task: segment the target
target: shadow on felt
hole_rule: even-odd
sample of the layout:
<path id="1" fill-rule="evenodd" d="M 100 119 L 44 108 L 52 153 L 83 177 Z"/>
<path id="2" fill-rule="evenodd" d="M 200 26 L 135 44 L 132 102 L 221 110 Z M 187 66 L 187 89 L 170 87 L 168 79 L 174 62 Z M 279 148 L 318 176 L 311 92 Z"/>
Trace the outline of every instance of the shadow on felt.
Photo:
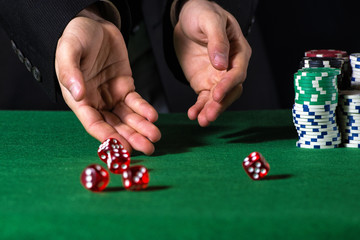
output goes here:
<path id="1" fill-rule="evenodd" d="M 204 128 L 201 127 L 196 124 L 182 124 L 178 125 L 164 124 L 159 126 L 160 129 L 163 135 L 160 141 L 155 144 L 156 150 L 152 156 L 162 156 L 164 155 L 188 152 L 192 148 L 209 145 L 209 139 L 214 137 L 224 139 L 228 141 L 228 143 L 259 143 L 277 140 L 296 139 L 298 136 L 293 126 L 274 126 L 252 127 L 232 133 L 226 134 L 221 136 L 221 133 L 228 132 L 233 126 L 211 126 Z M 133 156 L 141 155 L 142 153 L 134 152 Z"/>
<path id="2" fill-rule="evenodd" d="M 253 127 L 249 128 L 233 133 L 222 136 L 221 138 L 226 139 L 232 139 L 228 142 L 233 143 L 258 143 L 277 140 L 296 139 L 298 136 L 293 126 L 267 126 L 265 127 Z"/>
<path id="3" fill-rule="evenodd" d="M 291 174 L 280 174 L 276 175 L 269 175 L 265 177 L 262 179 L 261 179 L 262 181 L 273 180 L 280 180 L 287 179 L 293 177 L 293 175 Z"/>
<path id="4" fill-rule="evenodd" d="M 190 148 L 205 146 L 208 144 L 206 139 L 210 139 L 214 135 L 224 131 L 228 129 L 228 127 L 220 126 L 210 126 L 205 128 L 201 127 L 196 124 L 183 124 L 181 125 L 162 125 L 159 127 L 162 133 L 163 133 L 162 138 L 156 145 L 156 150 L 153 156 L 160 156 L 170 154 L 183 153 L 189 151 Z"/>
<path id="5" fill-rule="evenodd" d="M 139 190 L 137 190 L 143 192 L 156 191 L 165 190 L 171 188 L 170 186 L 150 186 L 145 189 Z M 117 186 L 119 187 L 109 187 L 102 191 L 105 192 L 118 192 L 125 191 L 127 190 L 123 187 Z"/>

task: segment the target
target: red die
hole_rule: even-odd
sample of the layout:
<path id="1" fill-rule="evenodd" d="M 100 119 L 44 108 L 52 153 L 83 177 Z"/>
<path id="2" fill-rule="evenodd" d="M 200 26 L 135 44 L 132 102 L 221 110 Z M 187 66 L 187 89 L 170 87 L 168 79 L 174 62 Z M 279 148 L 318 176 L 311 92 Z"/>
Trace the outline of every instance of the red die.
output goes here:
<path id="1" fill-rule="evenodd" d="M 126 149 L 124 149 L 124 148 L 118 140 L 113 138 L 110 138 L 106 140 L 99 146 L 98 151 L 98 155 L 101 160 L 106 163 L 109 169 L 112 173 L 119 174 L 123 173 L 124 170 L 128 169 L 128 168 L 130 164 L 130 155 Z"/>
<path id="2" fill-rule="evenodd" d="M 265 159 L 260 153 L 256 152 L 252 152 L 249 156 L 244 159 L 243 163 L 243 167 L 246 172 L 249 176 L 251 178 L 254 180 L 257 180 L 262 178 L 266 176 L 270 169 L 270 167 L 268 163 Z"/>
<path id="3" fill-rule="evenodd" d="M 144 189 L 148 186 L 149 180 L 149 174 L 147 169 L 143 166 L 132 166 L 127 170 L 123 172 L 122 178 L 123 184 L 126 190 L 139 190 Z"/>
<path id="4" fill-rule="evenodd" d="M 84 169 L 81 175 L 81 182 L 83 186 L 87 189 L 92 191 L 97 192 L 104 190 L 107 186 L 109 182 L 109 175 L 107 171 L 101 166 L 97 164 L 93 164 L 88 166 L 88 167 Z"/>

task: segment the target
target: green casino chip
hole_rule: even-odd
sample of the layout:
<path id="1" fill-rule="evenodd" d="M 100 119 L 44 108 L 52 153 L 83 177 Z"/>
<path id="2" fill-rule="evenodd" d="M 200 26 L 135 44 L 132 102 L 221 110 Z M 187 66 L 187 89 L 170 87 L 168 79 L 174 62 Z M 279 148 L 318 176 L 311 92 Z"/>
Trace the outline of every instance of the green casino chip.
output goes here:
<path id="1" fill-rule="evenodd" d="M 328 95 L 328 94 L 330 95 L 338 92 L 335 90 L 325 90 L 309 89 L 302 89 L 304 88 L 297 89 L 296 87 L 295 92 L 296 93 L 307 95 L 312 94 L 324 95 Z"/>
<path id="2" fill-rule="evenodd" d="M 342 72 L 338 69 L 332 68 L 307 68 L 303 69 L 299 69 L 296 74 L 302 76 L 315 76 L 313 77 L 319 76 L 323 77 L 330 76 L 335 76 L 340 74 Z"/>
<path id="3" fill-rule="evenodd" d="M 294 80 L 312 81 L 337 81 L 337 76 L 327 76 L 323 77 L 319 76 L 305 76 L 299 75 L 295 73 L 294 76 Z"/>

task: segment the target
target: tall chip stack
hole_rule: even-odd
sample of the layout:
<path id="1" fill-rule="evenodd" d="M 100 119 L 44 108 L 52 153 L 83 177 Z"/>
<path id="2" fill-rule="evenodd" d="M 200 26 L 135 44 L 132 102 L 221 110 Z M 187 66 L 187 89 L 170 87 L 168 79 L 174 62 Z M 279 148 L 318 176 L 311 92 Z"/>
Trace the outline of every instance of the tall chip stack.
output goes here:
<path id="1" fill-rule="evenodd" d="M 316 68 L 307 68 L 299 69 L 294 75 L 295 102 L 292 111 L 294 124 L 298 133 L 299 139 L 296 144 L 299 148 L 325 149 L 338 147 L 341 143 L 341 136 L 336 121 L 336 109 L 338 102 L 338 95 L 337 78 L 341 71 L 335 68 L 318 67 Z"/>
<path id="2" fill-rule="evenodd" d="M 351 85 L 350 85 L 352 89 L 360 89 L 360 53 L 354 53 L 350 55 L 350 61 L 352 70 L 351 77 Z"/>
<path id="3" fill-rule="evenodd" d="M 343 147 L 360 148 L 360 53 L 354 53 L 349 56 L 346 51 L 336 50 L 311 50 L 306 52 L 305 51 L 305 56 L 302 60 L 300 66 L 304 70 L 311 68 L 319 69 L 320 68 L 331 68 L 338 69 L 342 72 L 337 78 L 337 85 L 339 90 L 338 103 L 335 111 L 333 107 L 328 107 L 330 115 L 326 117 L 333 117 L 340 133 L 341 137 L 341 144 Z M 301 119 L 302 123 L 306 117 L 302 116 L 298 116 L 297 122 Z M 339 136 L 334 133 L 330 133 L 334 136 Z M 299 134 L 299 140 L 302 135 Z M 321 148 L 321 144 L 320 146 L 317 148 Z"/>
<path id="4" fill-rule="evenodd" d="M 342 137 L 342 146 L 349 148 L 360 148 L 360 89 L 360 53 L 354 53 L 350 55 L 351 77 L 350 86 L 347 88 L 340 89 L 339 100 L 339 105 L 337 110 L 338 122 L 340 129 Z"/>
<path id="5" fill-rule="evenodd" d="M 360 90 L 341 90 L 339 97 L 339 102 L 337 116 L 338 114 L 338 122 L 342 137 L 342 146 L 350 148 L 360 148 Z"/>

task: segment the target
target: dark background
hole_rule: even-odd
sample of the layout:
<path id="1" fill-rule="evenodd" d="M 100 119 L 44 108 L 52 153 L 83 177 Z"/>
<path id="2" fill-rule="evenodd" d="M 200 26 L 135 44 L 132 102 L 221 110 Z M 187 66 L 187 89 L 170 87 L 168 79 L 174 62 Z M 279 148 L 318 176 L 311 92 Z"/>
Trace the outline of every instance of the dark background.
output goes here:
<path id="1" fill-rule="evenodd" d="M 349 53 L 360 52 L 359 32 L 357 31 L 358 19 L 354 1 L 331 1 L 319 0 L 307 1 L 260 1 L 256 17 L 256 21 L 248 38 L 249 43 L 252 47 L 253 52 L 248 71 L 248 77 L 245 83 L 243 96 L 231 106 L 229 110 L 269 109 L 290 108 L 293 103 L 293 73 L 298 69 L 300 61 L 306 50 L 317 49 L 336 49 L 345 50 Z M 42 90 L 14 53 L 11 47 L 10 40 L 0 28 L 0 109 L 45 110 L 61 110 L 68 109 L 64 102 L 53 103 Z M 171 96 L 176 103 L 170 111 L 177 112 L 186 111 L 196 98 L 191 89 L 184 85 Z M 178 82 L 173 84 L 178 87 Z"/>

